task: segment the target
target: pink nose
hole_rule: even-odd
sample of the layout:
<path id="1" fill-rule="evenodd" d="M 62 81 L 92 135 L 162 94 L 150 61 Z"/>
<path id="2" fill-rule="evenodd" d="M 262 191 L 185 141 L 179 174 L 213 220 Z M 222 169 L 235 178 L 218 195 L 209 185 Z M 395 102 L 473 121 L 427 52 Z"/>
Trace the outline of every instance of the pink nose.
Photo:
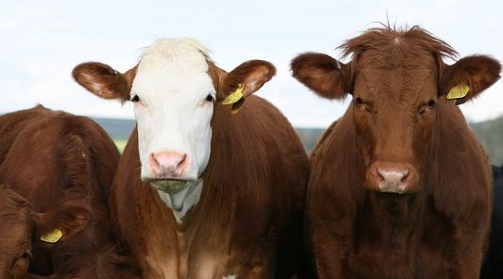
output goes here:
<path id="1" fill-rule="evenodd" d="M 370 168 L 367 173 L 367 185 L 370 190 L 381 192 L 396 193 L 401 194 L 414 193 L 419 191 L 418 175 L 416 170 L 411 164 L 401 164 L 385 162 L 375 162 Z"/>
<path id="2" fill-rule="evenodd" d="M 155 152 L 150 154 L 150 164 L 152 171 L 157 177 L 162 178 L 180 178 L 184 172 L 188 164 L 187 154 L 174 151 L 161 151 L 159 152 Z"/>

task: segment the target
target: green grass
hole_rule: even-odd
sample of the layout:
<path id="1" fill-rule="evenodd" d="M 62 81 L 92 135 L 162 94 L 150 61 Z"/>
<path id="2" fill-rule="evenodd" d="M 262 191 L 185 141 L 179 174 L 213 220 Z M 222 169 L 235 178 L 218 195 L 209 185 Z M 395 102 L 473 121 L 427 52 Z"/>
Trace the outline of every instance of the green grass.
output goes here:
<path id="1" fill-rule="evenodd" d="M 127 139 L 113 139 L 113 140 L 115 144 L 119 150 L 122 155 L 122 153 L 127 143 Z"/>

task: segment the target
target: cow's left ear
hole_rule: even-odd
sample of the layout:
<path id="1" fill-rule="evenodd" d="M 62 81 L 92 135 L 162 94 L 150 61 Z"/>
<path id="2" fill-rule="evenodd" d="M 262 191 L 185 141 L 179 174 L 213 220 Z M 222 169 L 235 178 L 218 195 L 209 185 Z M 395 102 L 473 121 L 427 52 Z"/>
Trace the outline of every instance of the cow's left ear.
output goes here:
<path id="1" fill-rule="evenodd" d="M 41 241 L 49 243 L 55 243 L 69 238 L 78 233 L 82 230 L 87 227 L 91 219 L 91 212 L 87 205 L 76 201 L 64 204 L 56 210 L 44 213 L 38 213 L 32 212 L 31 217 L 32 229 L 34 230 L 31 234 L 37 238 L 34 241 L 42 240 Z"/>
<path id="2" fill-rule="evenodd" d="M 497 60 L 487 56 L 477 55 L 469 56 L 461 59 L 454 64 L 449 66 L 445 66 L 441 78 L 440 95 L 447 97 L 445 98 L 456 100 L 456 104 L 461 104 L 477 96 L 483 91 L 495 83 L 500 77 L 501 65 Z"/>
<path id="3" fill-rule="evenodd" d="M 275 67 L 269 62 L 261 60 L 249 60 L 236 67 L 235 69 L 228 73 L 220 69 L 219 85 L 217 89 L 217 101 L 223 101 L 231 94 L 239 90 L 245 99 L 259 89 L 275 75 L 276 71 Z"/>
<path id="4" fill-rule="evenodd" d="M 216 66 L 212 61 L 207 61 L 209 68 L 208 72 L 212 79 L 216 92 L 216 101 L 224 105 L 232 105 L 231 111 L 233 114 L 238 112 L 244 104 L 245 99 L 259 89 L 275 75 L 276 71 L 275 67 L 269 62 L 261 60 L 250 60 L 243 63 L 230 72 L 229 73 Z"/>

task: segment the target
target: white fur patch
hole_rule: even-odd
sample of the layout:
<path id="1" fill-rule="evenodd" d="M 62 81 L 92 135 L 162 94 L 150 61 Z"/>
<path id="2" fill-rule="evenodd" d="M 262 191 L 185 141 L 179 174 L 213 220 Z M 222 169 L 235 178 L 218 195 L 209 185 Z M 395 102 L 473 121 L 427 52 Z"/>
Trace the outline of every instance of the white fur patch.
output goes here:
<path id="1" fill-rule="evenodd" d="M 173 194 L 169 194 L 158 190 L 158 193 L 161 199 L 165 202 L 168 207 L 172 209 L 174 215 L 178 223 L 181 224 L 184 217 L 189 210 L 199 202 L 202 191 L 204 181 L 200 180 L 195 182 L 186 182 L 190 184 L 186 186 L 185 189 L 180 192 Z"/>
<path id="2" fill-rule="evenodd" d="M 173 151 L 186 154 L 188 164 L 182 176 L 175 178 L 190 181 L 196 181 L 206 168 L 210 155 L 211 130 L 210 123 L 213 113 L 213 102 L 205 101 L 208 95 L 216 96 L 215 89 L 208 73 L 208 66 L 207 62 L 209 51 L 196 40 L 186 38 L 162 39 L 155 43 L 146 50 L 139 64 L 137 73 L 132 86 L 131 95 L 138 95 L 141 102 L 135 103 L 135 114 L 138 125 L 139 145 L 139 152 L 141 164 L 141 175 L 143 180 L 164 178 L 156 176 L 150 165 L 149 156 L 157 152 Z"/>
<path id="3" fill-rule="evenodd" d="M 231 275 L 233 276 L 228 276 L 222 278 L 224 279 L 235 279 L 238 277 L 235 275 Z"/>
<path id="4" fill-rule="evenodd" d="M 203 54 L 204 56 L 209 57 L 211 51 L 207 47 L 203 45 L 198 41 L 192 38 L 168 38 L 159 40 L 147 48 L 142 57 L 142 59 L 147 56 L 153 54 L 158 55 L 162 55 L 167 57 L 171 57 L 180 55 L 185 53 L 191 55 L 195 50 Z"/>

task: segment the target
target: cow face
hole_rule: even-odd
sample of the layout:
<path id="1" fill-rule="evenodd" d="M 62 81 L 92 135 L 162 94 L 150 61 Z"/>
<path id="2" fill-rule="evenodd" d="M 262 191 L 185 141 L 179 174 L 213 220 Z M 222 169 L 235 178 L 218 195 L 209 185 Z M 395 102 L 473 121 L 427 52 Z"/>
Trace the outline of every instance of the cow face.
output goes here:
<path id="1" fill-rule="evenodd" d="M 208 50 L 195 40 L 183 38 L 161 40 L 148 48 L 137 66 L 124 74 L 119 73 L 108 66 L 100 63 L 85 63 L 76 67 L 73 72 L 74 79 L 93 93 L 105 99 L 116 99 L 133 101 L 138 128 L 139 142 L 139 153 L 141 164 L 141 178 L 156 188 L 172 194 L 182 190 L 188 182 L 197 180 L 205 170 L 209 160 L 212 131 L 210 125 L 215 105 L 226 98 L 228 94 L 242 87 L 244 98 L 256 91 L 275 74 L 275 68 L 268 62 L 256 60 L 245 62 L 229 73 L 215 66 L 208 57 Z"/>
<path id="2" fill-rule="evenodd" d="M 32 244 L 55 229 L 59 229 L 63 234 L 57 241 L 64 241 L 79 232 L 88 225 L 90 217 L 90 212 L 86 205 L 80 205 L 80 201 L 74 201 L 60 207 L 57 210 L 45 213 L 37 213 L 32 211 L 28 201 L 4 185 L 0 185 L 0 228 L 0 279 L 17 279 L 25 278 L 28 268 L 32 259 Z"/>
<path id="3" fill-rule="evenodd" d="M 331 99 L 342 99 L 349 93 L 354 97 L 349 109 L 354 124 L 357 148 L 367 168 L 365 188 L 372 191 L 401 194 L 418 192 L 425 180 L 425 169 L 432 154 L 437 120 L 440 109 L 449 112 L 445 108 L 455 103 L 460 104 L 476 96 L 498 79 L 501 66 L 496 60 L 485 56 L 474 56 L 461 59 L 452 66 L 445 65 L 442 61 L 443 56 L 455 56 L 455 51 L 448 45 L 418 27 L 414 27 L 397 35 L 388 28 L 374 29 L 346 42 L 343 46 L 346 55 L 352 55 L 352 61 L 346 65 L 327 55 L 312 53 L 303 54 L 292 61 L 293 76 L 323 97 Z M 465 91 L 454 99 L 451 90 Z"/>

